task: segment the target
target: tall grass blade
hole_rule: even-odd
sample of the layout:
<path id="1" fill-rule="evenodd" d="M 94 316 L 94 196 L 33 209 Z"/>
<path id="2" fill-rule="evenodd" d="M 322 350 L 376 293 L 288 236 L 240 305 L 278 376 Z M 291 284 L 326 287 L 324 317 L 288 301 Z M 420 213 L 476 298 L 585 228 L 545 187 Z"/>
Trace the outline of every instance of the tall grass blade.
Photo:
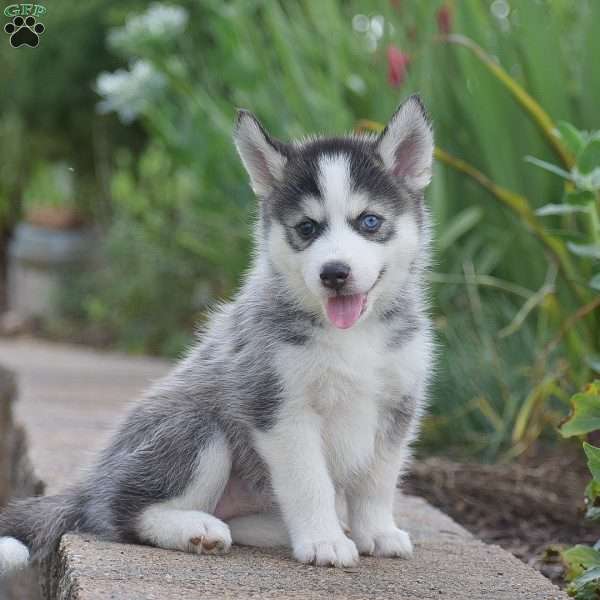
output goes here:
<path id="1" fill-rule="evenodd" d="M 452 34 L 440 37 L 441 41 L 462 46 L 469 49 L 481 62 L 508 90 L 531 116 L 560 158 L 564 165 L 570 169 L 574 164 L 574 157 L 570 151 L 556 134 L 556 127 L 553 121 L 543 108 L 532 98 L 522 86 L 501 67 L 498 63 L 477 44 L 468 37 L 457 34 Z"/>
<path id="2" fill-rule="evenodd" d="M 574 293 L 581 298 L 582 293 L 577 284 L 577 273 L 573 266 L 567 251 L 562 241 L 550 234 L 540 222 L 531 208 L 528 201 L 524 196 L 498 185 L 477 169 L 465 161 L 454 156 L 440 148 L 436 147 L 435 152 L 436 159 L 467 175 L 492 194 L 491 195 L 516 214 L 521 222 L 539 239 L 554 257 L 561 272 Z"/>

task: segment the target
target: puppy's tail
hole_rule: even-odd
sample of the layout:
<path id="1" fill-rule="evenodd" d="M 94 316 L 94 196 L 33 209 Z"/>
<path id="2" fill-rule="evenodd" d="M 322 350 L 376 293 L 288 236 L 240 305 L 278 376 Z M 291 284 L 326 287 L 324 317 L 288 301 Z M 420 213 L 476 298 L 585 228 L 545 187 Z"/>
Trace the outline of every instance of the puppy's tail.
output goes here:
<path id="1" fill-rule="evenodd" d="M 12 501 L 0 515 L 0 576 L 4 575 L 24 567 L 32 560 L 39 560 L 45 558 L 54 548 L 63 534 L 75 527 L 80 518 L 80 512 L 77 507 L 76 496 L 62 495 L 43 497 L 35 497 Z"/>

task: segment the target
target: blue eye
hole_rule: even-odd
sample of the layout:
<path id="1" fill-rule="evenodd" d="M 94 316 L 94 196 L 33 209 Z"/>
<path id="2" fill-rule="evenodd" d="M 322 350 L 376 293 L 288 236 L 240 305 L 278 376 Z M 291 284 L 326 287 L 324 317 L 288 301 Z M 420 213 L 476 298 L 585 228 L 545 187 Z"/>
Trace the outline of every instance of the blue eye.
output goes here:
<path id="1" fill-rule="evenodd" d="M 317 225 L 313 220 L 307 219 L 296 225 L 296 230 L 300 236 L 305 239 L 309 239 L 313 237 L 317 230 Z"/>
<path id="2" fill-rule="evenodd" d="M 382 217 L 372 214 L 366 214 L 359 217 L 359 224 L 362 230 L 370 233 L 375 232 L 380 228 L 383 221 Z"/>

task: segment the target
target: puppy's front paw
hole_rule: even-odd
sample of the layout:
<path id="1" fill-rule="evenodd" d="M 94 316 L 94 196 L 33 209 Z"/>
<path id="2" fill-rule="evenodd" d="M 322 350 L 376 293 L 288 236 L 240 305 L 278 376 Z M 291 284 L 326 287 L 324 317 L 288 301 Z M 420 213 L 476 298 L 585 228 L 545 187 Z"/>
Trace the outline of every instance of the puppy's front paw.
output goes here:
<path id="1" fill-rule="evenodd" d="M 378 557 L 391 557 L 410 558 L 413 553 L 413 547 L 407 532 L 397 528 L 371 535 L 358 535 L 354 538 L 358 547 L 360 554 L 377 556 Z"/>
<path id="2" fill-rule="evenodd" d="M 228 526 L 220 520 L 210 515 L 203 513 L 199 513 L 203 518 L 197 518 L 193 528 L 188 529 L 188 540 L 185 549 L 190 552 L 200 554 L 224 554 L 229 552 L 232 543 L 231 534 Z"/>
<path id="3" fill-rule="evenodd" d="M 314 564 L 318 566 L 324 566 L 347 567 L 355 566 L 358 562 L 359 556 L 355 543 L 347 537 L 343 536 L 331 541 L 310 541 L 294 544 L 293 552 L 296 559 L 301 562 Z"/>

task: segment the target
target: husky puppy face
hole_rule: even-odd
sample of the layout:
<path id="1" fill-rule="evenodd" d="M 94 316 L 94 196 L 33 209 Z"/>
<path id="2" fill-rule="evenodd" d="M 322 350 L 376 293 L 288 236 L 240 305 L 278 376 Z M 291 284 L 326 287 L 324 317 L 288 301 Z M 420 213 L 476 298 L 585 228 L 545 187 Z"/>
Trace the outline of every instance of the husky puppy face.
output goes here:
<path id="1" fill-rule="evenodd" d="M 423 192 L 431 177 L 433 135 L 423 107 L 418 97 L 411 97 L 398 109 L 381 135 L 377 137 L 352 135 L 338 138 L 313 138 L 285 144 L 270 137 L 252 114 L 240 110 L 235 135 L 236 145 L 261 204 L 261 219 L 266 247 L 263 248 L 277 274 L 286 278 L 287 286 L 301 305 L 324 315 L 333 326 L 344 330 L 367 318 L 385 292 L 398 291 L 420 253 L 424 239 Z"/>

